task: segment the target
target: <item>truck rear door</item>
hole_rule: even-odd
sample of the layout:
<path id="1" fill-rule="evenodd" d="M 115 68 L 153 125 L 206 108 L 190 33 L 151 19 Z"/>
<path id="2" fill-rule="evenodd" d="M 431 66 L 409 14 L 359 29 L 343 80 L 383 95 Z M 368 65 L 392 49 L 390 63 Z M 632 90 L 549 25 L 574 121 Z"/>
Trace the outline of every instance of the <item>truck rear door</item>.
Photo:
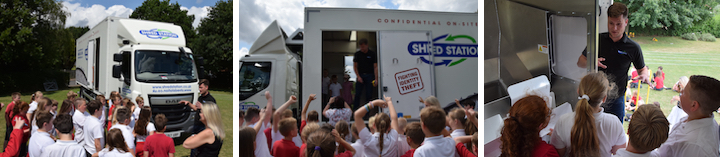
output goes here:
<path id="1" fill-rule="evenodd" d="M 399 115 L 401 114 L 406 118 L 419 118 L 419 112 L 425 106 L 418 101 L 420 97 L 424 98 L 434 94 L 434 83 L 433 64 L 425 64 L 433 60 L 431 54 L 432 50 L 431 33 L 428 31 L 380 31 L 378 35 L 379 59 L 379 67 L 381 91 L 380 93 L 392 98 L 395 108 Z"/>

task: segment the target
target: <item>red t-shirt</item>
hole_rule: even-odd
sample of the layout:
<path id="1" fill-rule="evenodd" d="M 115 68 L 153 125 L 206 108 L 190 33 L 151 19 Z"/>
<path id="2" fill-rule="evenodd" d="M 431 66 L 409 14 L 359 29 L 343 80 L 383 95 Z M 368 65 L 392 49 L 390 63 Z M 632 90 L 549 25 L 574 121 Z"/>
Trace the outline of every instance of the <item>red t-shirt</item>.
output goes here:
<path id="1" fill-rule="evenodd" d="M 273 145 L 273 150 L 272 148 L 271 154 L 275 157 L 298 157 L 299 155 L 300 148 L 296 146 L 294 142 L 291 140 L 281 139 L 283 140 L 277 140 Z"/>
<path id="2" fill-rule="evenodd" d="M 168 153 L 175 153 L 175 148 L 173 139 L 167 136 L 163 133 L 157 133 L 152 135 L 151 135 L 146 138 L 144 147 L 144 151 L 148 151 L 149 156 L 152 157 L 168 157 Z"/>
<path id="3" fill-rule="evenodd" d="M 559 155 L 555 147 L 541 140 L 539 140 L 534 148 L 532 156 L 535 157 L 559 157 Z"/>
<path id="4" fill-rule="evenodd" d="M 303 129 L 306 125 L 306 120 L 302 120 L 301 123 L 301 125 L 299 129 L 299 131 L 301 134 Z"/>
<path id="5" fill-rule="evenodd" d="M 636 105 L 637 105 L 637 101 L 643 100 L 642 99 L 642 97 L 634 96 L 631 98 L 631 103 L 635 104 Z"/>
<path id="6" fill-rule="evenodd" d="M 15 115 L 12 115 L 12 111 L 15 105 L 15 104 L 16 103 L 12 102 L 8 104 L 6 108 L 5 113 L 6 125 L 8 125 L 9 126 L 12 122 L 10 121 L 14 120 L 11 118 Z"/>
<path id="7" fill-rule="evenodd" d="M 632 78 L 630 79 L 633 79 L 637 77 L 638 77 L 638 75 L 637 71 L 633 71 L 631 74 Z M 633 80 L 632 83 L 638 83 L 639 82 L 639 78 L 638 80 Z"/>
<path id="8" fill-rule="evenodd" d="M 457 143 L 456 145 L 456 149 L 457 153 L 461 156 L 459 157 L 478 157 L 470 151 L 465 147 L 464 143 Z"/>
<path id="9" fill-rule="evenodd" d="M 303 143 L 300 148 L 299 153 L 299 157 L 305 157 L 305 155 L 306 143 Z"/>
<path id="10" fill-rule="evenodd" d="M 654 88 L 659 89 L 664 88 L 664 77 L 658 76 L 654 78 L 655 84 L 656 82 L 656 87 Z"/>
<path id="11" fill-rule="evenodd" d="M 416 149 L 411 149 L 407 151 L 406 152 L 406 153 L 400 157 L 413 157 L 413 155 Z"/>
<path id="12" fill-rule="evenodd" d="M 13 129 L 11 133 L 10 139 L 7 145 L 7 146 L 4 150 L 4 152 L 0 153 L 0 157 L 10 157 L 17 156 L 20 146 L 24 146 L 21 142 L 23 134 L 23 131 L 19 129 Z"/>
<path id="13" fill-rule="evenodd" d="M 346 151 L 342 153 L 340 153 L 334 156 L 335 157 L 353 157 L 353 155 L 351 151 Z"/>
<path id="14" fill-rule="evenodd" d="M 29 121 L 25 115 L 24 114 L 22 115 L 15 115 L 13 118 L 12 122 L 11 122 L 13 127 L 16 123 L 15 118 L 20 118 L 24 120 L 25 121 L 25 125 L 21 128 L 23 129 L 21 130 L 30 129 L 30 126 Z M 23 138 L 22 143 L 24 143 L 28 141 L 30 136 L 30 132 L 27 132 L 26 134 L 25 132 Z"/>
<path id="15" fill-rule="evenodd" d="M 108 118 L 110 116 L 112 116 L 113 112 L 114 107 L 115 109 L 115 105 L 112 105 L 109 110 L 107 114 L 108 114 Z M 111 130 L 110 129 L 112 126 L 112 119 L 107 119 L 111 122 L 109 123 L 107 123 L 107 130 Z"/>
<path id="16" fill-rule="evenodd" d="M 268 150 L 272 150 L 272 145 L 274 141 L 273 142 L 271 131 L 272 131 L 271 129 L 273 128 L 268 128 L 264 130 L 265 136 L 266 134 L 267 142 Z"/>

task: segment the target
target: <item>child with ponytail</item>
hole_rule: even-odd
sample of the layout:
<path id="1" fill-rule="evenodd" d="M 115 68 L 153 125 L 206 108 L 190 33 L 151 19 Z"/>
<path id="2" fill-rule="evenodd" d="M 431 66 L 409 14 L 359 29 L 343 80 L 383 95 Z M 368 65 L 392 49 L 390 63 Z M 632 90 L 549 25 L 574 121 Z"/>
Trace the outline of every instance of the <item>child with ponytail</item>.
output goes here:
<path id="1" fill-rule="evenodd" d="M 353 147 L 343 139 L 336 129 L 330 132 L 323 130 L 318 130 L 317 132 L 310 134 L 307 140 L 307 147 L 305 150 L 305 156 L 310 157 L 351 157 L 354 155 L 355 151 Z M 337 148 L 339 154 L 334 155 Z M 336 141 L 340 145 L 336 147 Z M 343 148 L 343 151 L 339 150 Z"/>
<path id="2" fill-rule="evenodd" d="M 366 156 L 375 157 L 375 156 L 382 157 L 397 157 L 398 155 L 397 145 L 398 133 L 396 130 L 399 130 L 397 119 L 397 114 L 393 105 L 390 97 L 385 97 L 385 100 L 375 100 L 360 108 L 354 113 L 355 119 L 360 119 L 371 109 L 378 107 L 382 108 L 387 107 L 390 114 L 380 113 L 376 114 L 373 125 L 371 125 L 376 131 L 375 133 L 371 134 L 369 130 L 365 126 L 363 121 L 357 120 L 354 122 L 356 129 L 361 130 L 359 135 L 365 147 L 364 152 Z M 311 148 L 309 144 L 307 148 Z"/>
<path id="3" fill-rule="evenodd" d="M 582 78 L 578 88 L 579 99 L 577 103 L 575 112 L 562 115 L 559 119 L 551 136 L 551 144 L 554 145 L 560 155 L 591 157 L 609 157 L 621 148 L 625 148 L 627 139 L 624 132 L 622 124 L 618 121 L 617 116 L 603 112 L 603 108 L 599 106 L 607 99 L 609 91 L 612 89 L 606 75 L 600 72 L 588 74 Z"/>
<path id="4" fill-rule="evenodd" d="M 504 124 L 501 133 L 501 139 L 502 143 L 501 147 L 502 157 L 536 157 L 540 156 L 545 157 L 558 157 L 559 155 L 553 146 L 548 144 L 541 140 L 539 133 L 541 129 L 545 128 L 550 120 L 551 110 L 547 107 L 544 99 L 535 95 L 531 95 L 517 101 L 510 109 L 508 114 L 508 118 L 504 120 Z M 453 137 L 456 139 L 463 136 Z"/>

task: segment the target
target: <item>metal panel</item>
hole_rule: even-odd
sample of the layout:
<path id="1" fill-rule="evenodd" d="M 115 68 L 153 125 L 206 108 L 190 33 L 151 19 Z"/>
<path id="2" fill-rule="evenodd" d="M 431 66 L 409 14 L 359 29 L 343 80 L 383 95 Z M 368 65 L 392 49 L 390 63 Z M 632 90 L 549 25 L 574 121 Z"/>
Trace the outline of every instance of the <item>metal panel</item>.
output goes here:
<path id="1" fill-rule="evenodd" d="M 538 51 L 538 44 L 547 45 L 548 41 L 546 19 L 547 16 L 546 11 L 521 4 L 505 0 L 497 0 L 497 6 L 501 36 L 499 53 L 500 57 L 500 78 L 507 86 L 539 75 L 549 75 L 549 65 L 548 54 L 542 53 Z"/>
<path id="2" fill-rule="evenodd" d="M 586 12 L 590 12 L 594 10 L 595 5 L 595 1 L 591 0 L 512 0 L 515 2 L 528 5 L 529 6 L 533 6 L 544 10 L 555 11 L 567 11 Z"/>

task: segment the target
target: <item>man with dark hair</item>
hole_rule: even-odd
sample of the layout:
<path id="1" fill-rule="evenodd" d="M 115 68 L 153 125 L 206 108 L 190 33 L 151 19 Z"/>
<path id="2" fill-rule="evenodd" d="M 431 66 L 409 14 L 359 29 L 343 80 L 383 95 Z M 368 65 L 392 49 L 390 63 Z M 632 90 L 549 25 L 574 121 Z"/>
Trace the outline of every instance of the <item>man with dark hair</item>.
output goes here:
<path id="1" fill-rule="evenodd" d="M 53 122 L 56 132 L 58 132 L 58 139 L 55 143 L 45 147 L 40 156 L 45 157 L 57 156 L 68 157 L 72 156 L 75 157 L 80 157 L 85 155 L 85 151 L 82 145 L 73 140 L 72 132 L 73 130 L 73 121 L 71 115 L 64 113 L 60 113 Z M 80 99 L 79 97 L 75 99 Z"/>
<path id="2" fill-rule="evenodd" d="M 360 49 L 354 54 L 353 63 L 353 68 L 356 75 L 355 99 L 354 100 L 353 111 L 366 102 L 373 100 L 373 87 L 377 85 L 378 73 L 377 54 L 371 50 L 368 49 L 368 39 L 363 38 L 358 41 Z M 365 98 L 364 102 L 360 102 L 360 97 L 363 93 L 364 90 Z"/>
<path id="3" fill-rule="evenodd" d="M 622 124 L 625 112 L 624 107 L 624 94 L 626 90 L 628 73 L 631 62 L 637 70 L 639 75 L 638 79 L 647 83 L 650 83 L 649 71 L 644 62 L 642 51 L 639 45 L 625 35 L 625 29 L 628 23 L 628 9 L 623 3 L 616 2 L 607 9 L 608 17 L 608 32 L 600 34 L 598 41 L 599 45 L 597 54 L 598 60 L 597 61 L 598 70 L 603 72 L 609 76 L 611 82 L 615 83 L 616 93 L 609 93 L 609 95 L 615 95 L 615 98 L 608 99 L 603 107 L 605 112 L 616 115 Z M 582 52 L 576 65 L 582 69 L 587 67 L 587 49 Z"/>

